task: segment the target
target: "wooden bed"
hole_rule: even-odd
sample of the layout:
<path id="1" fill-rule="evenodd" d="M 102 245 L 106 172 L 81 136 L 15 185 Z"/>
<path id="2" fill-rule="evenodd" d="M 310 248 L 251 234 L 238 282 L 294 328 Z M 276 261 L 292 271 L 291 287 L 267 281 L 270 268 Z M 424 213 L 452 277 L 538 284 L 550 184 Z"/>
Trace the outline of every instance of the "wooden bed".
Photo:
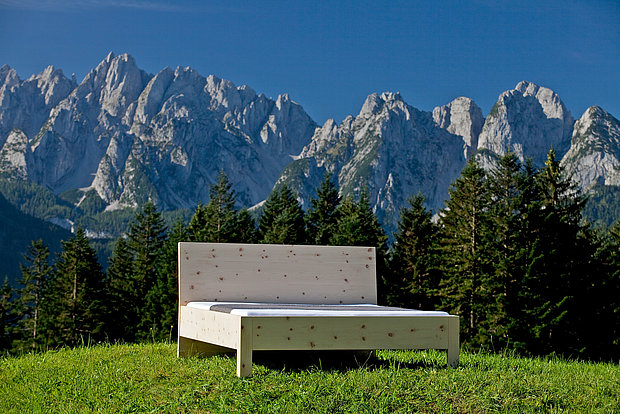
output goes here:
<path id="1" fill-rule="evenodd" d="M 252 351 L 257 350 L 372 350 L 379 349 L 447 349 L 447 361 L 450 366 L 457 366 L 459 356 L 459 317 L 440 312 L 427 312 L 377 307 L 375 248 L 359 247 L 226 244 L 180 242 L 179 247 L 179 302 L 178 357 L 196 354 L 209 355 L 237 350 L 237 376 L 251 376 L 252 368 Z"/>

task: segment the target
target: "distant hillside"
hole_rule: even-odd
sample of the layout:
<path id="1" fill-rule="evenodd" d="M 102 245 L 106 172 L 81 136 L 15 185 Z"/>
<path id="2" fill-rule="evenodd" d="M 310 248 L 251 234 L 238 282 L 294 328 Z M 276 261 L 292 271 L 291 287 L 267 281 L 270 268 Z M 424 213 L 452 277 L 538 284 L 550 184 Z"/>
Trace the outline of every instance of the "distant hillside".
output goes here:
<path id="1" fill-rule="evenodd" d="M 32 240 L 42 239 L 52 252 L 58 252 L 61 246 L 60 241 L 65 240 L 71 237 L 71 233 L 63 228 L 42 220 L 23 213 L 16 208 L 0 194 L 0 276 L 3 280 L 6 275 L 13 285 L 19 278 L 21 273 L 19 263 L 23 261 L 22 253 L 25 253 Z"/>

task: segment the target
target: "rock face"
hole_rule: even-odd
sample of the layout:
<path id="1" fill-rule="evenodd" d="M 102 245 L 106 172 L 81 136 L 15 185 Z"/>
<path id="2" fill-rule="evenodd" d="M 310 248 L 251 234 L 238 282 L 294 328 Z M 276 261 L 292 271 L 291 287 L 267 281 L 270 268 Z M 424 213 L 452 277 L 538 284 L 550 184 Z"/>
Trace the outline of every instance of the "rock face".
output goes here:
<path id="1" fill-rule="evenodd" d="M 41 126 L 48 118 L 51 110 L 75 88 L 75 83 L 65 77 L 62 71 L 51 66 L 47 67 L 44 71 L 23 81 L 19 79 L 16 71 L 4 64 L 0 69 L 0 148 L 3 146 L 10 133 L 16 129 L 23 131 L 29 137 L 36 136 Z"/>
<path id="2" fill-rule="evenodd" d="M 433 119 L 438 126 L 453 134 L 461 136 L 464 142 L 463 147 L 465 159 L 469 159 L 478 146 L 478 139 L 484 124 L 484 118 L 481 109 L 477 106 L 473 100 L 465 97 L 459 97 L 448 104 L 443 106 L 434 108 L 433 113 Z"/>
<path id="3" fill-rule="evenodd" d="M 251 205 L 264 199 L 284 166 L 306 145 L 317 126 L 300 106 L 284 95 L 272 100 L 246 86 L 237 87 L 230 82 L 213 76 L 205 78 L 191 68 L 164 69 L 154 77 L 139 69 L 131 56 L 110 54 L 77 85 L 51 67 L 26 81 L 20 81 L 14 70 L 6 66 L 0 67 L 0 170 L 4 176 L 34 181 L 59 193 L 71 189 L 95 189 L 101 199 L 112 208 L 138 205 L 149 199 L 156 200 L 161 208 L 193 207 L 199 202 L 207 202 L 209 188 L 221 170 L 226 172 L 238 193 L 240 204 Z"/>
<path id="4" fill-rule="evenodd" d="M 575 122 L 570 149 L 562 159 L 562 163 L 568 172 L 583 189 L 587 189 L 596 184 L 612 186 L 620 186 L 620 121 L 598 106 L 592 106 Z"/>
<path id="5" fill-rule="evenodd" d="M 535 165 L 539 166 L 543 165 L 547 153 L 552 145 L 558 155 L 564 155 L 569 148 L 572 132 L 573 118 L 556 93 L 549 89 L 522 80 L 513 90 L 509 90 L 501 94 L 486 119 L 478 140 L 478 149 L 482 156 L 481 161 L 487 166 L 492 165 L 494 159 L 510 151 L 514 152 L 522 162 L 528 157 L 532 158 Z"/>
<path id="6" fill-rule="evenodd" d="M 460 99 L 436 110 L 439 121 L 435 121 L 432 113 L 421 111 L 406 104 L 397 92 L 369 95 L 357 117 L 349 116 L 339 125 L 330 119 L 316 131 L 311 141 L 302 151 L 299 158 L 286 167 L 278 181 L 285 182 L 297 191 L 306 206 L 327 171 L 337 179 L 342 195 L 357 194 L 366 185 L 372 205 L 386 227 L 390 230 L 396 221 L 400 208 L 406 204 L 406 198 L 419 192 L 426 194 L 428 206 L 435 209 L 441 207 L 447 197 L 447 190 L 452 180 L 458 176 L 466 161 L 465 155 L 470 149 L 468 144 L 478 137 L 470 131 L 482 123 L 478 120 L 479 110 L 472 101 Z M 472 113 L 476 114 L 472 118 L 467 115 Z"/>

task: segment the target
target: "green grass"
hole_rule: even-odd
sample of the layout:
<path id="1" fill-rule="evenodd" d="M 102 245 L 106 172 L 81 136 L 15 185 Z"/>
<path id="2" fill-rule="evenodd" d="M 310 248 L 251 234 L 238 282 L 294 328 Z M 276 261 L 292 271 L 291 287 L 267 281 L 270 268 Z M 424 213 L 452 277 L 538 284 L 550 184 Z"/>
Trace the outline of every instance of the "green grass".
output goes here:
<path id="1" fill-rule="evenodd" d="M 362 364 L 328 361 L 327 365 L 315 356 L 302 353 L 287 353 L 284 360 L 273 354 L 267 356 L 255 355 L 253 378 L 240 379 L 235 376 L 235 358 L 227 356 L 176 359 L 174 344 L 148 344 L 142 345 L 97 346 L 0 359 L 0 413 L 67 412 L 191 412 L 235 412 L 264 413 L 275 412 L 430 413 L 543 412 L 608 413 L 619 412 L 620 390 L 620 370 L 617 364 L 574 362 L 555 359 L 527 359 L 514 356 L 464 353 L 458 369 L 445 368 L 445 354 L 433 351 L 379 351 L 376 358 Z"/>

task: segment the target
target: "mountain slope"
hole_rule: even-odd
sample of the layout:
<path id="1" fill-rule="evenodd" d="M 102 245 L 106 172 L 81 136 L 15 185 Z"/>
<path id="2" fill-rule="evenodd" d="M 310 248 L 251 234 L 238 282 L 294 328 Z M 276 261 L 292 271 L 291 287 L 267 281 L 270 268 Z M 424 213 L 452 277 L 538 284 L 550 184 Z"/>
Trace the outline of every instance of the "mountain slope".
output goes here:
<path id="1" fill-rule="evenodd" d="M 52 252 L 56 252 L 60 251 L 60 241 L 71 238 L 71 233 L 66 230 L 47 222 L 25 214 L 20 211 L 10 203 L 0 193 L 0 277 L 9 276 L 9 280 L 14 285 L 21 275 L 19 263 L 23 263 L 22 256 L 27 250 L 32 240 L 42 239 Z"/>
<path id="2" fill-rule="evenodd" d="M 405 205 L 407 197 L 420 192 L 426 195 L 428 205 L 435 210 L 443 205 L 450 183 L 458 176 L 466 161 L 465 155 L 471 151 L 471 145 L 478 137 L 470 131 L 481 127 L 482 116 L 478 107 L 470 100 L 462 98 L 445 107 L 436 108 L 435 114 L 419 110 L 405 103 L 398 93 L 370 94 L 357 117 L 348 117 L 339 125 L 329 119 L 314 135 L 311 142 L 301 151 L 300 158 L 287 165 L 277 182 L 285 182 L 299 193 L 305 206 L 309 205 L 309 199 L 322 180 L 325 172 L 330 172 L 337 179 L 342 195 L 357 194 L 366 186 L 370 194 L 371 204 L 388 230 L 393 228 L 401 207 Z"/>

